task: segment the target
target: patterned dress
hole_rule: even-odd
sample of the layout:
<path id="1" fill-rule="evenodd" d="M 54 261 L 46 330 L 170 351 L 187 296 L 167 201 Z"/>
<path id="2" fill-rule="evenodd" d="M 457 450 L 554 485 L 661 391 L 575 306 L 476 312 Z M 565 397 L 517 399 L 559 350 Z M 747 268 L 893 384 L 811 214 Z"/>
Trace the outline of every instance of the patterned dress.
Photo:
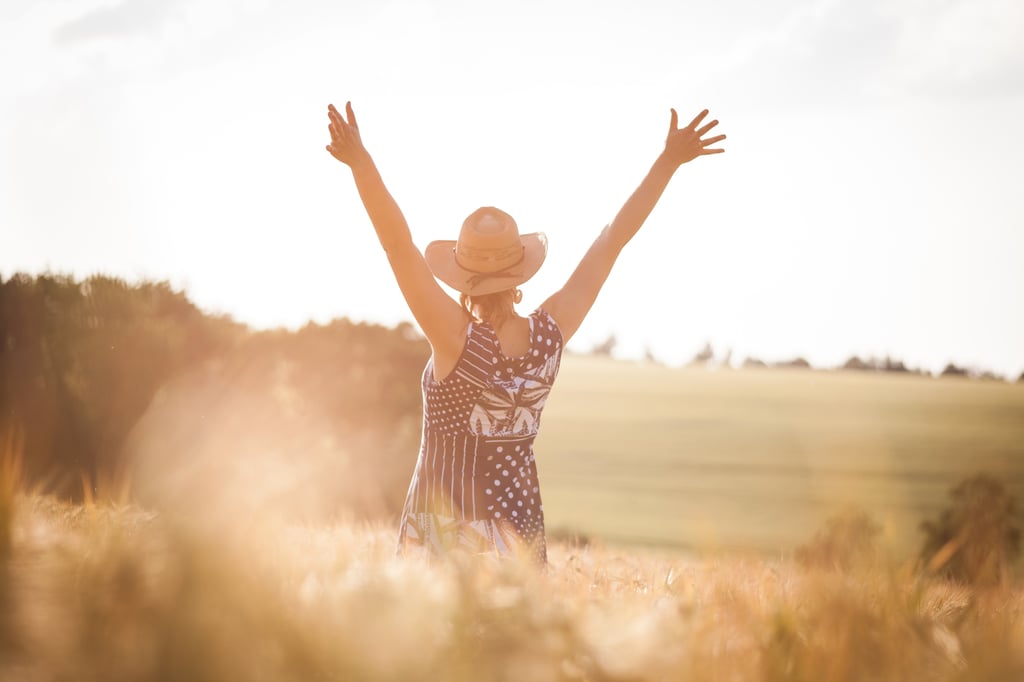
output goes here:
<path id="1" fill-rule="evenodd" d="M 558 371 L 562 349 L 562 335 L 553 318 L 540 308 L 529 315 L 530 346 L 521 357 L 511 358 L 503 354 L 495 331 L 488 323 L 470 323 L 464 348 L 452 373 L 439 382 L 434 377 L 432 361 L 428 361 L 422 377 L 424 416 L 421 446 L 415 470 L 406 498 L 399 531 L 399 552 L 418 547 L 431 555 L 442 555 L 456 548 L 473 553 L 516 554 L 542 564 L 546 562 L 543 513 L 533 449 L 543 408 Z"/>

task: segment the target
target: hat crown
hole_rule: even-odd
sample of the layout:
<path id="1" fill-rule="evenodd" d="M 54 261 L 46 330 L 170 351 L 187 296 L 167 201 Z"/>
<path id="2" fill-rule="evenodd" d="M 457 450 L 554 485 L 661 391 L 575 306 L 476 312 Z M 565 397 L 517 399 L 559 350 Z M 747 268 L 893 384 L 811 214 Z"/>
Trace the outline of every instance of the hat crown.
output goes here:
<path id="1" fill-rule="evenodd" d="M 463 223 L 457 240 L 436 240 L 427 245 L 424 254 L 427 263 L 435 277 L 459 292 L 473 296 L 489 294 L 520 285 L 530 279 L 537 271 L 545 259 L 547 248 L 547 237 L 539 231 L 521 235 L 515 221 L 508 213 L 494 207 L 481 207 L 468 216 Z"/>
<path id="2" fill-rule="evenodd" d="M 516 264 L 523 259 L 524 247 L 515 222 L 510 216 L 500 217 L 490 214 L 485 214 L 473 220 L 467 220 L 463 225 L 455 249 L 455 258 L 458 265 L 470 271 L 485 273 L 496 272 Z"/>

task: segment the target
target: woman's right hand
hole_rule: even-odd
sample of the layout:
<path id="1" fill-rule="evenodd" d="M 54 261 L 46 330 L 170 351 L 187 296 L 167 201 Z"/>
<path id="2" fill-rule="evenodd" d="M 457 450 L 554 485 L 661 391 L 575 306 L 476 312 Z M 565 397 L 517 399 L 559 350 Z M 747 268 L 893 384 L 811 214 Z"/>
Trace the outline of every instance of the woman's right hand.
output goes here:
<path id="1" fill-rule="evenodd" d="M 709 147 L 726 139 L 725 135 L 718 135 L 705 139 L 701 138 L 719 123 L 714 119 L 710 123 L 698 128 L 709 112 L 706 108 L 692 120 L 689 125 L 683 128 L 678 128 L 678 116 L 674 107 L 671 111 L 670 126 L 665 146 L 664 156 L 673 162 L 677 167 L 700 156 L 721 153 L 726 150 L 719 148 Z"/>
<path id="2" fill-rule="evenodd" d="M 336 159 L 352 167 L 366 157 L 367 153 L 362 143 L 356 119 L 350 102 L 346 102 L 346 119 L 342 117 L 333 104 L 328 104 L 329 128 L 331 143 L 326 146 L 327 151 Z"/>

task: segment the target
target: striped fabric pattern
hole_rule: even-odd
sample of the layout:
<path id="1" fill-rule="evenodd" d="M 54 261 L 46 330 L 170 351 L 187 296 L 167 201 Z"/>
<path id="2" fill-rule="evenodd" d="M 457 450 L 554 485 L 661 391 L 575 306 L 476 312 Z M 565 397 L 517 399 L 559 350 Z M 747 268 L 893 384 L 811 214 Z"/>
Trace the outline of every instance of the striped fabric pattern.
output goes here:
<path id="1" fill-rule="evenodd" d="M 438 555 L 454 549 L 500 554 L 521 553 L 541 563 L 546 561 L 543 514 L 533 448 L 544 404 L 557 374 L 562 350 L 562 337 L 555 321 L 540 308 L 529 316 L 531 335 L 528 351 L 515 359 L 504 354 L 494 330 L 486 323 L 470 324 L 463 352 L 451 374 L 440 381 L 434 379 L 432 362 L 428 362 L 422 377 L 424 420 L 420 452 L 405 503 L 399 533 L 399 551 L 416 546 Z"/>

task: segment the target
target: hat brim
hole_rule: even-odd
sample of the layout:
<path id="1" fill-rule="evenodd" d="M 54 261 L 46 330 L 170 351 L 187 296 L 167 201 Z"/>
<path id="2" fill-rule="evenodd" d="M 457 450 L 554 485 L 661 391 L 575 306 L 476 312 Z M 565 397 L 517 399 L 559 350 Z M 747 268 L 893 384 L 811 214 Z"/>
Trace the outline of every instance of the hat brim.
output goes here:
<path id="1" fill-rule="evenodd" d="M 506 276 L 481 276 L 481 273 L 468 270 L 460 266 L 455 259 L 456 240 L 437 240 L 428 244 L 424 251 L 424 257 L 434 276 L 457 291 L 470 295 L 484 295 L 515 287 L 529 280 L 539 269 L 546 258 L 547 248 L 547 240 L 544 234 L 539 232 L 519 235 L 524 248 L 523 259 L 514 266 L 506 269 L 512 271 Z"/>

